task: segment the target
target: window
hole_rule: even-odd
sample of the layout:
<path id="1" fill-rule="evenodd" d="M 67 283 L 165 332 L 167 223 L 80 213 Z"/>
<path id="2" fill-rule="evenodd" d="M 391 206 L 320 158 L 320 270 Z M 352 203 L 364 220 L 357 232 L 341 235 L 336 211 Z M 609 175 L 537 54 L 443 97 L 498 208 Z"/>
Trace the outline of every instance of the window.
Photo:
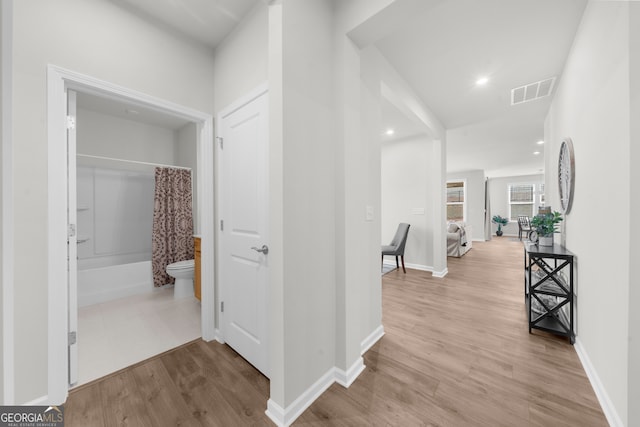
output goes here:
<path id="1" fill-rule="evenodd" d="M 545 206 L 545 185 L 546 184 L 542 183 L 539 188 L 540 202 L 540 206 Z"/>
<path id="2" fill-rule="evenodd" d="M 531 217 L 533 216 L 534 208 L 534 199 L 535 189 L 533 184 L 518 184 L 509 186 L 509 217 L 511 221 L 517 221 L 518 216 L 524 215 Z"/>
<path id="3" fill-rule="evenodd" d="M 454 181 L 450 182 L 447 182 L 446 196 L 447 210 L 447 221 L 464 221 L 466 208 L 465 205 L 465 185 L 464 181 Z"/>

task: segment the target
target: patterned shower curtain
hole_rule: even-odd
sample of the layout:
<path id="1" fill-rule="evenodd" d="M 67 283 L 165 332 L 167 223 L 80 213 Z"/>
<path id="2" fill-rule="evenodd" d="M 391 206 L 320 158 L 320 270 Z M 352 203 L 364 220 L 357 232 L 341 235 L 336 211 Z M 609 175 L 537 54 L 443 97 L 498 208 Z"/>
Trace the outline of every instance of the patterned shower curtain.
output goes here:
<path id="1" fill-rule="evenodd" d="M 152 261 L 154 286 L 159 287 L 170 283 L 174 283 L 174 279 L 166 273 L 166 265 L 176 262 L 193 259 L 194 255 L 192 201 L 191 171 L 186 169 L 166 168 L 156 167 L 155 172 L 155 190 L 152 247 Z"/>

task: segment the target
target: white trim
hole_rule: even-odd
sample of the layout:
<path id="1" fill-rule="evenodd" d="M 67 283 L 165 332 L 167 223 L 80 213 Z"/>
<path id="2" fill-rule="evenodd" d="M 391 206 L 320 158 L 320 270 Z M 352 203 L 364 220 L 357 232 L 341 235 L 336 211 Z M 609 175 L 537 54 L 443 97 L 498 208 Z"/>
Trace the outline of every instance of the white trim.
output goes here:
<path id="1" fill-rule="evenodd" d="M 385 333 L 384 330 L 383 325 L 379 325 L 372 333 L 361 342 L 361 355 L 363 355 L 378 341 L 383 337 Z"/>
<path id="2" fill-rule="evenodd" d="M 405 267 L 408 268 L 422 271 L 431 272 L 433 271 L 433 267 L 419 264 L 407 263 L 405 263 Z M 384 265 L 395 266 L 396 265 L 394 261 L 390 260 L 384 260 L 383 263 Z"/>
<path id="3" fill-rule="evenodd" d="M 15 399 L 14 348 L 14 270 L 13 243 L 14 239 L 13 226 L 13 158 L 12 102 L 13 98 L 12 79 L 13 36 L 13 0 L 2 0 L 0 4 L 2 21 L 0 27 L 2 32 L 1 63 L 1 69 L 0 73 L 2 100 L 2 130 L 1 145 L 2 200 L 0 205 L 2 210 L 1 217 L 1 248 L 0 253 L 2 265 L 2 275 L 0 281 L 2 296 L 2 354 L 0 360 L 3 380 L 2 405 L 13 405 Z"/>
<path id="4" fill-rule="evenodd" d="M 432 266 L 428 266 L 417 264 L 405 263 L 405 267 L 408 268 L 422 271 L 431 272 L 434 277 L 441 278 L 445 277 L 448 273 L 448 268 L 446 268 L 440 272 L 436 272 Z M 389 261 L 383 261 L 383 264 L 395 266 L 395 262 Z"/>
<path id="5" fill-rule="evenodd" d="M 85 93 L 122 100 L 186 119 L 198 124 L 197 169 L 199 182 L 213 182 L 213 119 L 211 115 L 98 79 L 48 64 L 47 70 L 48 136 L 48 309 L 49 330 L 48 335 L 48 393 L 51 404 L 62 404 L 68 395 L 67 334 L 67 316 L 66 223 L 67 200 L 66 195 L 67 176 L 66 165 L 66 89 L 70 88 Z M 208 342 L 215 338 L 214 311 L 214 274 L 212 262 L 206 262 L 214 259 L 214 196 L 213 191 L 205 191 L 205 185 L 199 185 L 198 189 L 202 260 L 202 339 Z"/>
<path id="6" fill-rule="evenodd" d="M 358 357 L 357 359 L 347 371 L 345 371 L 336 367 L 335 370 L 335 382 L 344 387 L 349 388 L 350 386 L 365 369 L 364 360 L 362 357 Z"/>
<path id="7" fill-rule="evenodd" d="M 587 352 L 579 338 L 576 337 L 574 347 L 579 358 L 592 386 L 608 422 L 611 427 L 624 427 L 622 420 L 616 410 L 606 390 L 599 377 L 595 368 L 591 362 Z"/>
<path id="8" fill-rule="evenodd" d="M 448 268 L 446 268 L 442 271 L 437 272 L 435 271 L 432 272 L 432 276 L 438 278 L 444 278 L 448 273 Z"/>
<path id="9" fill-rule="evenodd" d="M 43 396 L 20 405 L 23 406 L 41 406 L 48 405 L 49 401 L 48 403 L 49 397 L 47 396 Z"/>
<path id="10" fill-rule="evenodd" d="M 270 398 L 267 403 L 267 409 L 265 413 L 277 426 L 286 427 L 290 426 L 314 401 L 336 381 L 336 376 L 335 372 L 336 368 L 331 368 L 293 402 L 284 409 Z"/>
<path id="11" fill-rule="evenodd" d="M 225 344 L 225 341 L 221 331 L 219 328 L 216 328 L 215 331 L 215 337 L 214 339 L 221 344 Z"/>
<path id="12" fill-rule="evenodd" d="M 267 409 L 265 413 L 277 426 L 288 427 L 335 382 L 346 388 L 350 386 L 366 368 L 364 364 L 364 359 L 360 356 L 351 366 L 347 371 L 334 367 L 329 370 L 293 402 L 287 408 L 283 408 L 270 398 L 267 403 Z M 369 342 L 373 345 L 384 333 L 381 325 L 362 343 Z"/>

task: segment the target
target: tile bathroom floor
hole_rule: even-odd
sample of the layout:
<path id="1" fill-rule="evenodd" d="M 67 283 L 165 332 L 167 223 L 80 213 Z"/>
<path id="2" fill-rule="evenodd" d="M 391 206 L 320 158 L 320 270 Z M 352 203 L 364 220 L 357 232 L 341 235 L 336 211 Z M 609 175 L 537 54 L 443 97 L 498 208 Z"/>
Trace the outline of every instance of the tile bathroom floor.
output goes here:
<path id="1" fill-rule="evenodd" d="M 195 339 L 201 337 L 201 313 L 200 302 L 194 297 L 174 299 L 172 288 L 168 288 L 107 302 L 79 308 L 78 317 L 78 380 L 76 387 Z"/>

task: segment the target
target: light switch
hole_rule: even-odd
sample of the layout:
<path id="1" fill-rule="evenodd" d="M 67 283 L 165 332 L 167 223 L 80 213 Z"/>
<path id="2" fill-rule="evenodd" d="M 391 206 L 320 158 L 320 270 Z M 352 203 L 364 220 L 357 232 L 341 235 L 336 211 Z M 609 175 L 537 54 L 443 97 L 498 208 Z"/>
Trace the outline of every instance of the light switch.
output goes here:
<path id="1" fill-rule="evenodd" d="M 366 221 L 373 221 L 374 219 L 374 210 L 373 206 L 366 206 Z"/>

